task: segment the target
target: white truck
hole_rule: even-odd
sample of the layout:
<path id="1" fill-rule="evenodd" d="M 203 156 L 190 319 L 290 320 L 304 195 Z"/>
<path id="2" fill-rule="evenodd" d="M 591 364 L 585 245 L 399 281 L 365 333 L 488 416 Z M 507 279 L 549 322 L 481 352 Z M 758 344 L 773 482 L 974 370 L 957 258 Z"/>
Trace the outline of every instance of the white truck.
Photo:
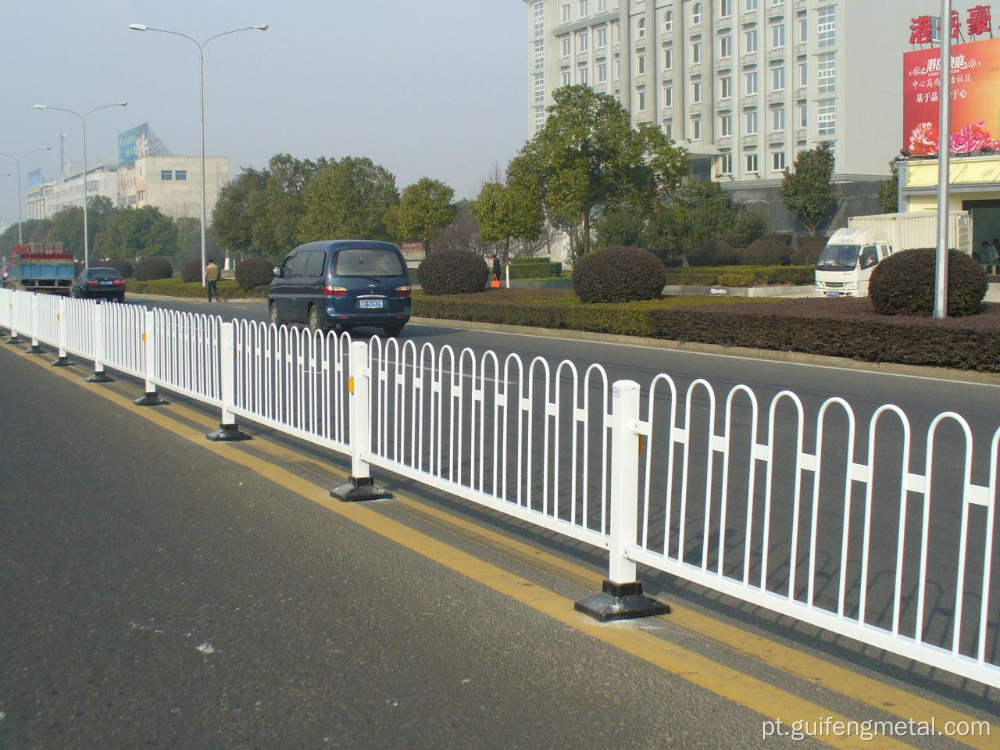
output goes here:
<path id="1" fill-rule="evenodd" d="M 816 295 L 821 296 L 867 297 L 870 277 L 876 265 L 893 253 L 909 249 L 937 247 L 937 212 L 912 212 L 903 213 L 853 217 L 848 220 L 849 228 L 837 230 L 830 239 L 817 261 L 815 276 Z M 950 213 L 949 235 L 951 248 L 972 255 L 972 232 L 971 219 L 968 212 Z"/>

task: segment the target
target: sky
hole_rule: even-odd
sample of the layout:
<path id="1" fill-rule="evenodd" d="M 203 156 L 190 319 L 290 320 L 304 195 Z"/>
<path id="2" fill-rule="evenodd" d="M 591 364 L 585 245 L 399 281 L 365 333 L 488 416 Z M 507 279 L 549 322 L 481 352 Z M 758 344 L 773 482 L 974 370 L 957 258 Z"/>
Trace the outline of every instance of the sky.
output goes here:
<path id="1" fill-rule="evenodd" d="M 53 150 L 22 158 L 22 177 L 40 166 L 47 179 L 59 173 L 58 132 L 64 132 L 67 158 L 82 167 L 82 125 L 72 114 L 34 109 L 36 102 L 81 112 L 124 99 L 129 106 L 96 112 L 87 119 L 88 164 L 117 162 L 117 134 L 145 122 L 174 155 L 199 155 L 199 51 L 192 42 L 168 34 L 130 31 L 131 22 L 181 32 L 201 41 L 220 32 L 267 22 L 269 30 L 241 32 L 212 41 L 205 49 L 206 154 L 228 156 L 233 177 L 244 167 L 263 167 L 275 153 L 289 153 L 298 158 L 366 156 L 395 174 L 400 189 L 426 176 L 442 180 L 455 189 L 456 198 L 472 198 L 497 164 L 502 169 L 527 139 L 527 10 L 523 0 L 279 0 L 39 0 L 8 4 L 0 34 L 0 66 L 5 104 L 0 120 L 0 151 L 17 156 L 51 144 Z M 17 222 L 16 162 L 0 157 L 0 191 L 0 222 Z"/>

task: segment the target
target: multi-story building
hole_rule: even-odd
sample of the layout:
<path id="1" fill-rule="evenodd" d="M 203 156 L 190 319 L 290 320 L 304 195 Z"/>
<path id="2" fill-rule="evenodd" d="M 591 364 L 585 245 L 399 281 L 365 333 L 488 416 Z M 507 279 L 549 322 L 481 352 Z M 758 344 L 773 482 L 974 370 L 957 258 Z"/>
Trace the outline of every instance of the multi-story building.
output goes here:
<path id="1" fill-rule="evenodd" d="M 65 208 L 83 206 L 84 192 L 83 172 L 71 174 L 29 188 L 27 197 L 28 219 L 48 219 Z M 98 164 L 87 169 L 86 189 L 89 200 L 101 196 L 108 198 L 114 206 L 118 204 L 118 180 L 116 167 Z"/>
<path id="2" fill-rule="evenodd" d="M 160 156 L 144 156 L 137 158 L 128 166 L 121 166 L 118 171 L 118 206 L 140 208 L 146 205 L 156 206 L 164 214 L 175 218 L 184 217 L 201 218 L 201 162 L 200 157 L 164 155 Z M 206 157 L 206 202 L 209 221 L 220 191 L 229 180 L 229 158 L 224 157 Z"/>
<path id="3" fill-rule="evenodd" d="M 829 141 L 836 157 L 836 182 L 869 181 L 888 175 L 888 163 L 901 144 L 901 63 L 911 17 L 932 7 L 918 8 L 909 0 L 526 0 L 529 19 L 529 137 L 543 126 L 553 91 L 567 84 L 586 84 L 598 91 L 616 96 L 630 113 L 634 124 L 653 123 L 689 151 L 693 176 L 718 179 L 737 193 L 743 188 L 774 187 L 798 152 Z"/>

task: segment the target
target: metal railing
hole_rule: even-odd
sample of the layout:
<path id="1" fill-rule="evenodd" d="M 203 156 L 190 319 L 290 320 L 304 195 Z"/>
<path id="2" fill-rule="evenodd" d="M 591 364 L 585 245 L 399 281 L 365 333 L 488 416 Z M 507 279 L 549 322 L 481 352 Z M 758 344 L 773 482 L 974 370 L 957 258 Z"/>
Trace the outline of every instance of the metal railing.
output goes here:
<path id="1" fill-rule="evenodd" d="M 706 380 L 695 380 L 682 391 L 669 375 L 658 374 L 645 389 L 633 381 L 611 381 L 604 367 L 506 355 L 374 337 L 368 343 L 341 336 L 208 316 L 0 290 L 0 327 L 94 362 L 95 377 L 107 367 L 144 379 L 147 397 L 160 387 L 221 408 L 223 428 L 235 428 L 237 416 L 350 456 L 353 479 L 369 480 L 372 465 L 610 553 L 608 581 L 618 587 L 636 582 L 639 564 L 910 659 L 1000 688 L 1000 597 L 994 595 L 993 567 L 1000 564 L 997 516 L 1000 430 L 978 439 L 968 421 L 956 412 L 940 413 L 919 433 L 899 407 L 887 404 L 862 417 L 843 398 L 829 398 L 811 411 L 797 394 L 785 390 L 765 401 L 751 388 L 739 384 L 721 396 Z M 938 447 L 945 432 L 965 447 L 942 455 Z"/>

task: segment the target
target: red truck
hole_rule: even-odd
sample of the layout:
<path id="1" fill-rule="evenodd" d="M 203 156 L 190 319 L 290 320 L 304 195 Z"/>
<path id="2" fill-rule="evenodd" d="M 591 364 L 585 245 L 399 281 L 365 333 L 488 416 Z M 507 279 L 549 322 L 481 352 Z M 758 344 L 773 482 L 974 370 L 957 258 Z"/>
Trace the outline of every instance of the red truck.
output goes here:
<path id="1" fill-rule="evenodd" d="M 14 246 L 9 261 L 0 267 L 0 284 L 3 288 L 41 293 L 68 295 L 75 277 L 75 265 L 73 255 L 66 252 L 63 243 L 28 243 Z"/>

